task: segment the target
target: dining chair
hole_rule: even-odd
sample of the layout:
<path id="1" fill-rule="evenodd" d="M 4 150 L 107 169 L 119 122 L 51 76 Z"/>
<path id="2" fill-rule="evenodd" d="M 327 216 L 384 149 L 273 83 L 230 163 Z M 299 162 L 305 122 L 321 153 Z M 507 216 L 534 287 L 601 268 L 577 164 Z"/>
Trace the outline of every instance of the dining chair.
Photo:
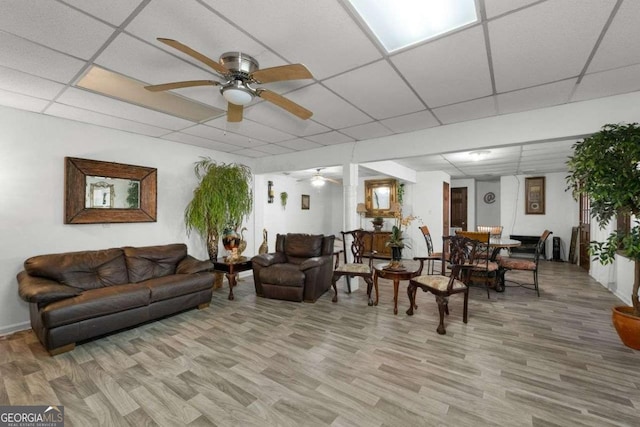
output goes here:
<path id="1" fill-rule="evenodd" d="M 532 287 L 536 292 L 538 297 L 540 296 L 538 280 L 538 269 L 540 256 L 544 256 L 543 252 L 545 242 L 552 233 L 551 231 L 545 230 L 539 239 L 536 248 L 533 260 L 529 259 L 505 257 L 501 258 L 499 262 L 500 272 L 500 278 L 503 289 L 505 285 L 505 276 L 506 272 L 512 270 L 531 271 L 533 274 L 533 283 L 525 283 L 513 282 L 520 286 L 526 288 Z"/>
<path id="2" fill-rule="evenodd" d="M 497 272 L 499 268 L 498 263 L 491 259 L 492 252 L 490 244 L 490 233 L 486 232 L 462 231 L 458 230 L 455 235 L 461 235 L 478 242 L 475 253 L 470 261 L 473 265 L 472 277 L 481 277 L 484 282 L 487 292 L 487 297 L 490 298 L 490 292 L 489 290 L 491 282 L 496 280 Z"/>
<path id="3" fill-rule="evenodd" d="M 475 227 L 477 232 L 489 233 L 491 238 L 501 238 L 502 236 L 503 226 L 489 226 L 479 225 Z"/>
<path id="4" fill-rule="evenodd" d="M 416 276 L 409 281 L 407 291 L 410 302 L 410 307 L 405 313 L 411 317 L 414 313 L 414 308 L 417 308 L 416 301 L 417 289 L 432 293 L 435 297 L 439 312 L 439 324 L 436 332 L 442 335 L 447 333 L 444 324 L 444 315 L 449 315 L 448 301 L 451 295 L 460 293 L 464 294 L 463 309 L 463 322 L 468 323 L 468 284 L 473 266 L 470 262 L 479 242 L 460 235 L 443 237 L 443 248 L 448 248 L 448 252 L 444 250 L 441 256 L 441 263 L 448 262 L 450 268 L 446 269 L 450 272 L 448 277 L 443 272 L 439 275 L 428 274 L 422 275 L 423 264 L 429 257 L 415 257 L 414 260 L 420 261 L 420 267 Z M 445 259 L 444 252 L 448 253 L 448 260 Z"/>
<path id="5" fill-rule="evenodd" d="M 360 229 L 349 231 L 341 231 L 344 250 L 344 263 L 341 265 L 337 263 L 333 272 L 332 279 L 332 285 L 335 294 L 332 300 L 334 303 L 338 301 L 336 282 L 345 275 L 350 293 L 351 290 L 349 280 L 354 277 L 362 277 L 367 284 L 368 305 L 373 306 L 374 302 L 371 296 L 373 285 L 373 280 L 372 251 L 365 257 L 365 247 L 371 248 L 373 240 L 373 232 Z M 347 253 L 350 253 L 353 259 L 349 262 Z M 347 241 L 350 241 L 349 251 L 347 251 Z M 376 302 L 378 299 L 378 291 L 376 288 Z"/>
<path id="6" fill-rule="evenodd" d="M 434 252 L 432 238 L 430 234 L 429 228 L 425 225 L 419 227 L 419 228 L 423 235 L 426 243 L 427 251 L 427 256 L 422 258 L 427 264 L 427 274 L 434 274 L 434 267 L 435 261 L 441 260 L 442 256 L 442 252 Z"/>

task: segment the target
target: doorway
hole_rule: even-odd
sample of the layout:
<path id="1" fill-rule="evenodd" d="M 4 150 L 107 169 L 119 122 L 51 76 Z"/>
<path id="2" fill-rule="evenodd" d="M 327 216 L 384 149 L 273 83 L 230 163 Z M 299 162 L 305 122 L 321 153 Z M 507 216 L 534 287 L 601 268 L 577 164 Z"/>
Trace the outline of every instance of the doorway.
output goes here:
<path id="1" fill-rule="evenodd" d="M 451 188 L 451 227 L 458 227 L 467 232 L 467 187 Z"/>

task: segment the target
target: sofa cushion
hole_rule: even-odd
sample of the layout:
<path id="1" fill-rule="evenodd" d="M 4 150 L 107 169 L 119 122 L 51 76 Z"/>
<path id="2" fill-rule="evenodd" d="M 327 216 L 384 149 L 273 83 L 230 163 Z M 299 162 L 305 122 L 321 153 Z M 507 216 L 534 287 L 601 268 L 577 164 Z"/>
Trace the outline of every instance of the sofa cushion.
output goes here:
<path id="1" fill-rule="evenodd" d="M 319 256 L 321 255 L 323 239 L 323 235 L 298 234 L 292 233 L 287 235 L 284 244 L 284 251 L 287 256 L 302 258 L 307 258 Z"/>
<path id="2" fill-rule="evenodd" d="M 142 247 L 127 247 L 123 248 L 129 275 L 130 282 L 136 283 L 154 278 L 175 274 L 178 262 L 187 256 L 187 248 L 185 244 L 171 244 L 167 245 Z"/>
<path id="3" fill-rule="evenodd" d="M 150 289 L 143 284 L 132 284 L 125 286 L 113 286 L 87 290 L 80 295 L 51 303 L 42 309 L 42 319 L 44 327 L 51 328 L 123 311 L 134 308 L 148 305 L 150 300 Z"/>
<path id="4" fill-rule="evenodd" d="M 181 274 L 172 275 L 151 279 L 138 284 L 143 285 L 150 289 L 150 301 L 151 303 L 168 299 L 208 289 L 213 287 L 214 273 L 198 273 L 189 275 Z"/>
<path id="5" fill-rule="evenodd" d="M 104 250 L 73 252 L 58 254 L 41 255 L 27 259 L 24 264 L 25 270 L 32 276 L 47 278 L 78 289 L 87 290 L 128 283 L 129 279 L 122 249 L 117 248 Z"/>
<path id="6" fill-rule="evenodd" d="M 263 284 L 267 284 L 287 286 L 304 286 L 305 274 L 299 270 L 298 266 L 293 264 L 283 263 L 285 264 L 275 264 L 269 267 L 261 269 L 259 273 L 260 280 Z"/>

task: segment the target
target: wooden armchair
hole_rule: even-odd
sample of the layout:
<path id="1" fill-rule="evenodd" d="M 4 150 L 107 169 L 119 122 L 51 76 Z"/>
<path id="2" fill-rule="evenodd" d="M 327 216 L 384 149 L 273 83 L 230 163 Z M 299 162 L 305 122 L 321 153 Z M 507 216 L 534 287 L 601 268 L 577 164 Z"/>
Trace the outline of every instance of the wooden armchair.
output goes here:
<path id="1" fill-rule="evenodd" d="M 367 284 L 368 305 L 373 306 L 374 302 L 371 296 L 373 285 L 372 253 L 365 257 L 365 247 L 372 247 L 373 234 L 371 231 L 367 231 L 360 229 L 349 231 L 341 231 L 344 248 L 344 264 L 336 266 L 333 272 L 332 280 L 332 284 L 335 294 L 332 300 L 334 303 L 338 301 L 336 283 L 341 277 L 345 276 L 348 280 L 353 277 L 362 277 Z M 353 258 L 352 262 L 348 262 L 347 241 L 351 239 L 350 252 Z M 378 290 L 376 287 L 376 305 L 378 300 Z"/>
<path id="2" fill-rule="evenodd" d="M 486 232 L 456 231 L 456 235 L 463 236 L 478 242 L 475 252 L 472 256 L 470 262 L 473 266 L 472 276 L 481 277 L 485 285 L 487 292 L 487 297 L 490 298 L 490 292 L 489 290 L 491 282 L 497 280 L 497 274 L 499 267 L 498 263 L 491 259 L 490 238 L 490 234 Z"/>
<path id="3" fill-rule="evenodd" d="M 425 257 L 419 257 L 413 258 L 420 261 L 420 268 L 417 276 L 410 280 L 407 290 L 411 305 L 405 314 L 412 316 L 416 307 L 416 297 L 417 289 L 434 294 L 439 310 L 439 325 L 437 329 L 438 334 L 446 334 L 444 323 L 444 314 L 449 315 L 448 300 L 449 296 L 459 293 L 464 293 L 463 322 L 467 324 L 468 316 L 468 284 L 473 266 L 470 262 L 479 242 L 462 236 L 443 236 L 443 248 L 448 247 L 450 273 L 448 277 L 444 275 L 421 275 Z M 441 262 L 446 263 L 444 255 L 442 255 Z"/>
<path id="4" fill-rule="evenodd" d="M 532 287 L 540 297 L 538 281 L 538 268 L 539 260 L 541 255 L 544 257 L 545 242 L 552 233 L 551 231 L 545 230 L 541 236 L 536 246 L 535 256 L 533 260 L 528 259 L 504 257 L 499 261 L 501 283 L 503 288 L 505 285 L 505 273 L 510 270 L 516 270 L 531 271 L 533 274 L 533 283 L 518 283 L 519 286 L 527 288 L 528 287 Z"/>
<path id="5" fill-rule="evenodd" d="M 427 251 L 427 256 L 422 258 L 427 264 L 427 274 L 434 274 L 434 263 L 442 258 L 442 252 L 434 252 L 432 238 L 428 227 L 425 225 L 419 227 L 419 228 L 423 235 L 426 243 Z"/>

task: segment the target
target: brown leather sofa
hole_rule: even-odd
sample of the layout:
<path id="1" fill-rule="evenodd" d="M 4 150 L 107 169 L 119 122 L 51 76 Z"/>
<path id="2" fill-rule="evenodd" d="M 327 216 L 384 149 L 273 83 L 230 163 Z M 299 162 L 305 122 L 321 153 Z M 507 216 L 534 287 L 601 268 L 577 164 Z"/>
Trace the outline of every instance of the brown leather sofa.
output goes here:
<path id="1" fill-rule="evenodd" d="M 22 298 L 29 302 L 31 325 L 42 344 L 52 355 L 71 350 L 75 347 L 75 343 L 195 307 L 204 308 L 211 302 L 213 279 L 212 264 L 208 261 L 200 261 L 188 255 L 186 244 L 171 244 L 159 246 L 114 248 L 103 250 L 75 252 L 35 256 L 26 260 L 24 264 L 25 271 L 18 273 L 19 293 Z"/>
<path id="2" fill-rule="evenodd" d="M 256 294 L 263 297 L 293 301 L 314 302 L 330 288 L 333 269 L 333 261 L 334 235 L 328 236 L 290 233 L 285 235 L 278 234 L 276 238 L 276 252 L 272 253 L 259 255 L 252 258 L 254 282 Z"/>

